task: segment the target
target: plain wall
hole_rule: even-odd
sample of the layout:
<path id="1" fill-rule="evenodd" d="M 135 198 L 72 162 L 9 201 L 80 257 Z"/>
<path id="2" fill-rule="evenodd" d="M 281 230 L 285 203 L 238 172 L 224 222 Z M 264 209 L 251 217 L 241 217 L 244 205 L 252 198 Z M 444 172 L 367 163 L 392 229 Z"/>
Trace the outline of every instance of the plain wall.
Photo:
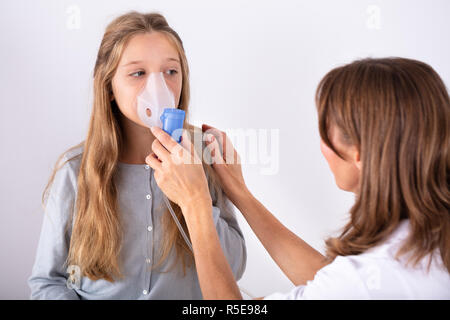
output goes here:
<path id="1" fill-rule="evenodd" d="M 196 125 L 207 123 L 222 129 L 246 128 L 279 130 L 279 170 L 273 175 L 262 174 L 262 163 L 244 165 L 244 174 L 248 185 L 255 195 L 288 227 L 318 250 L 323 251 L 325 237 L 336 234 L 346 221 L 354 196 L 337 189 L 332 175 L 320 152 L 314 94 L 319 80 L 332 68 L 362 57 L 401 56 L 421 60 L 432 65 L 448 86 L 450 79 L 450 2 L 446 0 L 422 1 L 400 0 L 308 1 L 166 1 L 67 1 L 1 0 L 0 5 L 0 166 L 3 170 L 0 181 L 0 299 L 28 299 L 29 293 L 27 282 L 34 261 L 43 215 L 40 203 L 42 192 L 57 158 L 63 151 L 85 138 L 91 110 L 93 66 L 105 27 L 115 17 L 130 10 L 157 11 L 164 15 L 183 40 L 191 72 L 191 122 Z M 293 287 L 258 241 L 245 221 L 238 212 L 238 218 L 247 242 L 248 258 L 246 271 L 239 284 L 255 296 L 262 296 L 277 291 L 286 292 Z M 72 20 L 78 11 L 80 20 Z"/>

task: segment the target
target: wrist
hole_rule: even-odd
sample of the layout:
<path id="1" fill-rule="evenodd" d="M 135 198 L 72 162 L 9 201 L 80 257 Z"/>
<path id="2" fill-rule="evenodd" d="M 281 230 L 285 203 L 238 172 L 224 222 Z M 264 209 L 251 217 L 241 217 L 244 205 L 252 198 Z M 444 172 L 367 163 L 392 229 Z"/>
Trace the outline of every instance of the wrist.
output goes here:
<path id="1" fill-rule="evenodd" d="M 212 200 L 210 195 L 208 192 L 208 194 L 189 197 L 189 200 L 184 203 L 180 204 L 180 207 L 183 212 L 190 212 L 193 210 L 206 211 L 210 206 L 212 211 Z"/>
<path id="2" fill-rule="evenodd" d="M 181 207 L 186 223 L 190 233 L 192 230 L 196 230 L 200 227 L 206 227 L 211 222 L 213 226 L 212 201 L 209 199 L 200 199 L 195 202 L 191 202 L 185 206 Z"/>
<path id="3" fill-rule="evenodd" d="M 242 185 L 238 188 L 236 188 L 236 191 L 230 194 L 229 198 L 238 209 L 243 206 L 245 205 L 245 203 L 249 201 L 252 197 L 252 195 L 246 185 Z"/>

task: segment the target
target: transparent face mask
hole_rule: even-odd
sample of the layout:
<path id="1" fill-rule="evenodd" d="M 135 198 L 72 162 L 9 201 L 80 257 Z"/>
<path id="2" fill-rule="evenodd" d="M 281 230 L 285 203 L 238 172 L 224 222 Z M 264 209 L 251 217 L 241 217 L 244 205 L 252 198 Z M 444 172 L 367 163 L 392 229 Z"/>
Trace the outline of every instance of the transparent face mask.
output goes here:
<path id="1" fill-rule="evenodd" d="M 160 118 L 163 113 L 165 108 L 176 108 L 174 95 L 167 85 L 162 72 L 154 72 L 149 74 L 145 87 L 142 90 L 137 97 L 137 112 L 140 119 L 147 127 L 158 126 L 156 127 L 162 128 L 163 126 Z"/>

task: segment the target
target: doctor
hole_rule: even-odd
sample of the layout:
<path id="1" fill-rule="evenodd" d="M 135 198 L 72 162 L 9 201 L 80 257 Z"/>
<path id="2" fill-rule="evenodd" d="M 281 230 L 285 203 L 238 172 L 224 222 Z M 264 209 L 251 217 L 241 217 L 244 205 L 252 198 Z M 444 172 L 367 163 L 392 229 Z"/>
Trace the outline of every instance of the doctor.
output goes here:
<path id="1" fill-rule="evenodd" d="M 321 254 L 284 226 L 251 193 L 244 182 L 238 155 L 224 133 L 207 125 L 202 128 L 208 139 L 207 148 L 215 160 L 214 167 L 228 197 L 241 212 L 270 255 L 295 286 L 291 292 L 270 294 L 266 299 L 450 299 L 450 100 L 444 84 L 437 73 L 428 65 L 419 61 L 400 58 L 359 60 L 331 71 L 320 82 L 316 95 L 322 153 L 327 161 L 339 188 L 355 193 L 355 203 L 350 210 L 349 220 L 339 237 L 326 240 L 326 256 Z M 181 207 L 193 245 L 196 267 L 204 299 L 243 299 L 224 255 L 213 223 L 211 200 L 202 164 L 184 132 L 181 146 L 159 128 L 153 126 L 152 131 L 156 138 L 152 146 L 153 153 L 146 158 L 146 162 L 155 170 L 155 179 L 164 193 Z"/>

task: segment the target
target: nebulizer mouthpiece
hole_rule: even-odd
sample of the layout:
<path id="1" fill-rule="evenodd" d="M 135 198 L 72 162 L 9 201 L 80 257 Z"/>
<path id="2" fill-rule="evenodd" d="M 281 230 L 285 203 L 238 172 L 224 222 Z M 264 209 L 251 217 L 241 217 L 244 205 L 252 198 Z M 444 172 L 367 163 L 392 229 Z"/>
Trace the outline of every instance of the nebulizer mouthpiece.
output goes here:
<path id="1" fill-rule="evenodd" d="M 142 122 L 149 128 L 156 126 L 162 129 L 169 134 L 178 142 L 180 142 L 185 114 L 184 110 L 176 109 L 174 95 L 168 87 L 166 83 L 162 72 L 156 72 L 149 75 L 145 86 L 139 94 L 137 98 L 137 113 Z M 167 197 L 163 194 L 163 198 L 177 226 L 188 246 L 192 251 L 192 246 L 173 209 Z"/>

